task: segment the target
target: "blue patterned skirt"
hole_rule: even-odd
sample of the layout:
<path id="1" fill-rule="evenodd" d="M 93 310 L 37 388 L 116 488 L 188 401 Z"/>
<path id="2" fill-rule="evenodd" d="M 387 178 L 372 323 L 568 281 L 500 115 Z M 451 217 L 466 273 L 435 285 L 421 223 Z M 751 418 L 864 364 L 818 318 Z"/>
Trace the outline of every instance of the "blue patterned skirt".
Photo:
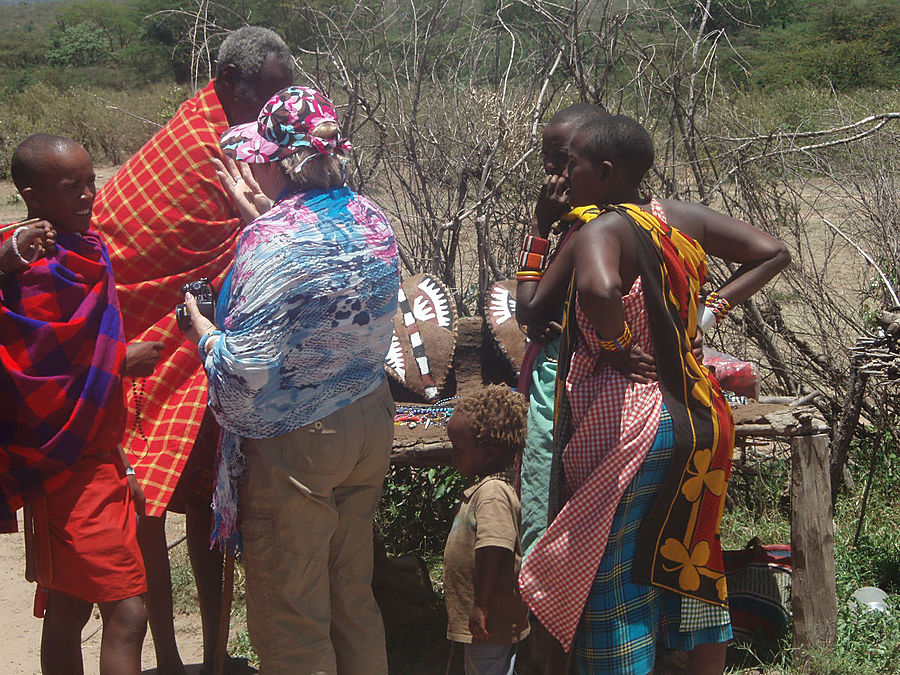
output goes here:
<path id="1" fill-rule="evenodd" d="M 579 674 L 594 673 L 608 675 L 645 675 L 653 671 L 657 639 L 660 632 L 667 648 L 689 651 L 699 644 L 724 642 L 733 638 L 727 609 L 685 597 L 670 591 L 632 581 L 632 568 L 640 526 L 655 500 L 668 468 L 674 444 L 674 434 L 671 416 L 663 406 L 657 436 L 642 465 L 627 488 L 616 510 L 605 552 L 597 573 L 576 634 L 574 656 Z"/>

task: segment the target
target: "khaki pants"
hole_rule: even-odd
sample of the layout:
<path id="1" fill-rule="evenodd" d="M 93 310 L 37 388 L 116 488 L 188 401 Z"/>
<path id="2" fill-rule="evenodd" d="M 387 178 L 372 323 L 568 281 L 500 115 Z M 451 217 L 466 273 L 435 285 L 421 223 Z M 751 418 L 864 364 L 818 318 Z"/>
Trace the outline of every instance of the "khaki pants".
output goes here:
<path id="1" fill-rule="evenodd" d="M 251 641 L 260 658 L 260 672 L 264 675 L 387 675 L 383 623 L 371 589 L 373 565 L 372 522 L 388 467 L 393 437 L 394 405 L 386 382 L 374 392 L 319 421 L 275 438 L 243 441 L 247 470 L 239 490 L 240 526 L 244 544 L 248 625 Z"/>

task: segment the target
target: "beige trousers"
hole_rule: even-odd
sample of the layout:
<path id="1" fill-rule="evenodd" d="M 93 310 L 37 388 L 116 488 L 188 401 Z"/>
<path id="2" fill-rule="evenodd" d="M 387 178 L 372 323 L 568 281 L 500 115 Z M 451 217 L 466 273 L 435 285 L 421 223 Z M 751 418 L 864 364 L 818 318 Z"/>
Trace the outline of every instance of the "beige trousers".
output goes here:
<path id="1" fill-rule="evenodd" d="M 388 467 L 393 438 L 394 405 L 386 381 L 381 387 L 352 404 L 312 424 L 274 438 L 243 441 L 247 470 L 239 492 L 239 525 L 244 544 L 248 627 L 252 643 L 260 659 L 261 675 L 388 675 L 382 619 L 371 589 L 373 565 L 372 523 Z"/>

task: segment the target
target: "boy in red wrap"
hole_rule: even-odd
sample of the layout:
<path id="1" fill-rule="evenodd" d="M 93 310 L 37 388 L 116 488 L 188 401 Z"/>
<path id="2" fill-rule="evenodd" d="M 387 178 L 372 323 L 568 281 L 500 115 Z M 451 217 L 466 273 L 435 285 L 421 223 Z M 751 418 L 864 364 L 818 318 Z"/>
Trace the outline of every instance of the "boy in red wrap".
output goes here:
<path id="1" fill-rule="evenodd" d="M 40 657 L 43 673 L 82 673 L 81 634 L 94 602 L 98 602 L 103 620 L 100 673 L 140 674 L 140 657 L 147 617 L 141 596 L 146 590 L 145 572 L 136 537 L 135 501 L 142 506 L 143 497 L 120 447 L 126 417 L 121 375 L 150 374 L 159 356 L 160 343 L 136 343 L 126 347 L 110 260 L 101 238 L 89 228 L 95 189 L 91 157 L 78 143 L 65 137 L 36 134 L 23 141 L 13 154 L 10 172 L 28 208 L 29 219 L 38 221 L 16 229 L 0 248 L 0 398 L 13 403 L 0 409 L 0 531 L 16 530 L 15 511 L 24 504 L 31 506 L 33 534 L 30 550 L 38 584 L 34 613 L 44 619 Z"/>

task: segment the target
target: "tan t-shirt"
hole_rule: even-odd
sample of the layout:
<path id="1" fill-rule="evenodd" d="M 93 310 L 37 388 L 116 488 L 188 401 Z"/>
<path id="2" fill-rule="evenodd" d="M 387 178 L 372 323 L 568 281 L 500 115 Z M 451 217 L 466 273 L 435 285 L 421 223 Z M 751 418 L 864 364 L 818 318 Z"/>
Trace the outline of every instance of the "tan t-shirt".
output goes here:
<path id="1" fill-rule="evenodd" d="M 517 579 L 521 563 L 520 503 L 513 487 L 504 476 L 492 475 L 482 479 L 475 485 L 464 491 L 444 552 L 444 590 L 448 616 L 448 639 L 458 642 L 471 643 L 473 638 L 468 626 L 470 612 L 474 602 L 475 549 L 488 546 L 500 547 L 514 552 L 514 565 L 499 574 L 496 587 L 487 614 L 486 627 L 490 637 L 484 644 L 511 644 L 525 638 L 529 631 L 527 608 L 519 593 Z"/>

